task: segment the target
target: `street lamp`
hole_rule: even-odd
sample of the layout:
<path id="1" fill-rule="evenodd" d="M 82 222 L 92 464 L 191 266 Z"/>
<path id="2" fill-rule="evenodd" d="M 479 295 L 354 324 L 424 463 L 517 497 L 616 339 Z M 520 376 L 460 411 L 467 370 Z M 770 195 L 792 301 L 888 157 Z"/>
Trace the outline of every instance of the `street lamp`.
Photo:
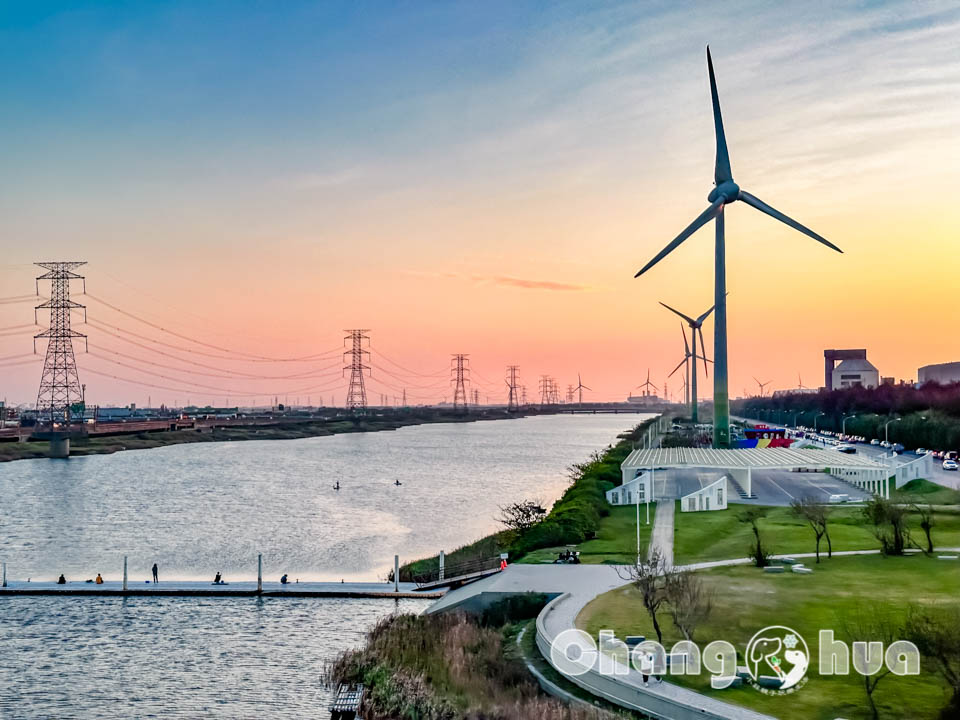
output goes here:
<path id="1" fill-rule="evenodd" d="M 900 422 L 903 418 L 897 417 L 886 422 L 884 426 L 885 434 L 885 442 L 889 445 L 889 439 L 888 428 L 890 424 L 896 422 Z"/>
<path id="2" fill-rule="evenodd" d="M 842 432 L 841 434 L 845 436 L 846 432 L 845 428 L 847 420 L 852 419 L 856 417 L 856 413 L 852 415 L 846 416 L 845 415 L 842 421 Z"/>
<path id="3" fill-rule="evenodd" d="M 801 411 L 793 414 L 793 421 L 792 423 L 795 429 L 797 426 L 797 418 L 804 413 Z"/>
<path id="4" fill-rule="evenodd" d="M 827 414 L 825 412 L 821 412 L 814 416 L 814 432 L 817 432 L 817 422 L 819 417 Z"/>

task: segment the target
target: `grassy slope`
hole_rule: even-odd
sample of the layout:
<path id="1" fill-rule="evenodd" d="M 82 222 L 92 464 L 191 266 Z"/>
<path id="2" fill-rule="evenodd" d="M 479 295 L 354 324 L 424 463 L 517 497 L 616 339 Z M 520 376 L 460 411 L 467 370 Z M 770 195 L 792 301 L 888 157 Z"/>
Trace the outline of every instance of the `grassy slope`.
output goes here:
<path id="1" fill-rule="evenodd" d="M 708 674 L 684 679 L 693 689 L 779 717 L 827 720 L 838 717 L 855 719 L 867 717 L 861 676 L 818 676 L 816 661 L 816 640 L 820 629 L 838 628 L 839 613 L 863 603 L 871 607 L 888 606 L 902 610 L 910 602 L 958 602 L 957 589 L 960 585 L 960 564 L 919 555 L 905 558 L 870 556 L 835 558 L 816 567 L 813 575 L 769 575 L 747 566 L 714 569 L 702 574 L 714 593 L 714 611 L 708 624 L 698 630 L 696 640 L 702 645 L 716 638 L 730 641 L 742 652 L 752 634 L 768 625 L 783 624 L 794 628 L 805 638 L 814 656 L 807 686 L 787 698 L 766 696 L 749 687 L 719 691 L 710 690 Z M 898 677 L 890 675 L 881 681 L 874 696 L 881 708 L 881 717 L 932 719 L 949 698 L 946 685 L 926 667 L 920 676 Z M 620 638 L 628 634 L 654 634 L 634 588 L 628 587 L 609 592 L 588 605 L 577 619 L 577 625 L 595 637 L 600 629 L 613 629 Z M 680 638 L 665 613 L 661 620 L 666 647 Z"/>
<path id="2" fill-rule="evenodd" d="M 636 558 L 636 508 L 632 506 L 626 507 L 611 507 L 610 514 L 602 519 L 595 538 L 584 542 L 575 547 L 581 552 L 581 561 L 585 564 L 618 563 L 633 563 Z M 561 551 L 571 549 L 564 546 L 540 549 L 529 554 L 521 561 L 525 563 L 551 563 Z M 648 544 L 652 525 L 646 525 L 646 509 L 640 507 L 640 525 L 641 545 L 645 548 Z M 655 507 L 651 505 L 651 524 Z"/>
<path id="3" fill-rule="evenodd" d="M 955 505 L 960 504 L 960 491 L 945 487 L 924 479 L 915 479 L 907 483 L 893 494 L 893 499 L 905 502 L 912 502 L 920 504 L 945 505 Z"/>

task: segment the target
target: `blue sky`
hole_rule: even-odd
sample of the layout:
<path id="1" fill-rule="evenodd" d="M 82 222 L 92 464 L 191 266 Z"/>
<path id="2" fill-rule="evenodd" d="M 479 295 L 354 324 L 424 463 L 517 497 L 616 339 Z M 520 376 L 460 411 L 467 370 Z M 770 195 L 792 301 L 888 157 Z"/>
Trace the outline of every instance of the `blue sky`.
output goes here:
<path id="1" fill-rule="evenodd" d="M 0 282 L 30 291 L 35 256 L 83 256 L 96 286 L 122 277 L 155 297 L 209 288 L 216 327 L 263 327 L 270 340 L 297 350 L 304 306 L 323 305 L 325 314 L 310 321 L 318 334 L 358 324 L 375 327 L 416 361 L 472 345 L 491 347 L 491 367 L 511 361 L 496 343 L 510 344 L 526 361 L 575 375 L 572 336 L 593 343 L 609 342 L 625 304 L 642 313 L 629 351 L 644 358 L 610 360 L 608 393 L 621 394 L 637 364 L 673 368 L 673 350 L 657 350 L 677 329 L 654 311 L 659 299 L 698 306 L 709 298 L 710 255 L 702 238 L 642 284 L 631 281 L 633 272 L 702 209 L 712 176 L 713 143 L 703 48 L 713 47 L 735 176 L 743 186 L 838 242 L 864 271 L 826 260 L 816 249 L 744 211 L 731 220 L 731 288 L 745 274 L 736 303 L 782 303 L 813 273 L 829 288 L 846 282 L 861 299 L 848 338 L 834 328 L 805 330 L 802 346 L 869 345 L 890 358 L 881 369 L 908 378 L 917 365 L 947 358 L 931 344 L 904 355 L 874 316 L 885 295 L 867 282 L 908 242 L 914 259 L 904 282 L 923 291 L 891 311 L 901 323 L 946 303 L 951 276 L 943 265 L 918 260 L 941 255 L 958 219 L 952 194 L 960 181 L 960 7 L 953 3 L 439 2 L 435 3 L 173 2 L 6 3 L 0 10 L 0 228 L 8 248 Z M 787 280 L 764 284 L 748 274 L 757 257 L 776 263 Z M 114 286 L 111 297 L 144 312 L 157 309 Z M 544 281 L 585 288 L 573 294 L 532 289 Z M 259 288 L 251 299 L 230 296 L 236 285 Z M 5 309 L 0 326 L 14 325 Z"/>

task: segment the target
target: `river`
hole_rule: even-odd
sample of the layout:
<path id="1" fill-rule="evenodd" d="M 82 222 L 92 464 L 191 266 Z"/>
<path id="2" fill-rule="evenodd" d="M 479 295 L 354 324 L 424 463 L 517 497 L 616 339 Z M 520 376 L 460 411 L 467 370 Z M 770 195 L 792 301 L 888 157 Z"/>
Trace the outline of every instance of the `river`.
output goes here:
<path id="1" fill-rule="evenodd" d="M 149 567 L 157 561 L 163 579 L 203 579 L 221 570 L 227 579 L 256 579 L 256 553 L 263 553 L 266 578 L 285 572 L 301 580 L 376 579 L 384 577 L 395 553 L 408 560 L 460 546 L 496 529 L 497 506 L 527 497 L 553 502 L 567 485 L 566 468 L 614 441 L 617 434 L 644 420 L 640 415 L 546 416 L 488 422 L 412 426 L 393 431 L 298 439 L 187 445 L 61 460 L 29 460 L 0 464 L 0 555 L 13 579 L 51 580 L 63 571 L 70 579 L 120 576 L 124 554 L 129 556 L 131 581 L 149 578 Z M 224 717 L 315 715 L 329 697 L 319 683 L 323 662 L 340 650 L 356 645 L 378 618 L 396 610 L 420 612 L 428 601 L 361 600 L 0 598 L 0 717 L 67 717 L 128 716 L 193 717 L 214 713 Z"/>

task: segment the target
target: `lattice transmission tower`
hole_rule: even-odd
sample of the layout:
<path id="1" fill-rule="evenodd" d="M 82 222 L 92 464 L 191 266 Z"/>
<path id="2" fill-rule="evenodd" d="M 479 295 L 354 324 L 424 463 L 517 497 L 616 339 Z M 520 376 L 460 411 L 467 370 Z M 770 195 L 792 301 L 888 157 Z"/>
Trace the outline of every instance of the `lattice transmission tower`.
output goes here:
<path id="1" fill-rule="evenodd" d="M 371 367 L 364 362 L 370 359 L 370 351 L 364 348 L 369 346 L 370 339 L 366 329 L 353 329 L 343 331 L 347 333 L 343 343 L 350 341 L 350 348 L 343 353 L 346 363 L 342 371 L 350 370 L 350 378 L 345 407 L 349 410 L 365 410 L 368 405 L 364 377 L 365 373 L 370 374 Z"/>
<path id="2" fill-rule="evenodd" d="M 467 410 L 467 398 L 466 383 L 469 382 L 469 363 L 467 354 L 453 354 L 451 362 L 451 369 L 452 381 L 455 386 L 453 402 L 454 410 Z"/>
<path id="3" fill-rule="evenodd" d="M 519 366 L 515 365 L 507 366 L 505 382 L 508 388 L 508 411 L 511 412 L 518 410 L 519 406 L 518 390 L 519 376 Z"/>
<path id="4" fill-rule="evenodd" d="M 83 413 L 83 388 L 79 380 L 72 342 L 72 338 L 87 338 L 71 328 L 71 310 L 83 309 L 86 323 L 86 307 L 70 299 L 70 279 L 83 280 L 85 293 L 85 278 L 72 271 L 87 262 L 44 262 L 35 264 L 48 271 L 36 279 L 37 295 L 39 295 L 39 280 L 50 280 L 51 287 L 49 300 L 35 307 L 35 323 L 37 319 L 36 310 L 49 308 L 50 314 L 49 328 L 34 336 L 34 352 L 36 352 L 36 339 L 44 338 L 48 340 L 44 364 L 36 404 L 38 420 L 45 419 L 52 425 L 59 422 L 69 424 L 72 410 L 76 409 Z"/>

